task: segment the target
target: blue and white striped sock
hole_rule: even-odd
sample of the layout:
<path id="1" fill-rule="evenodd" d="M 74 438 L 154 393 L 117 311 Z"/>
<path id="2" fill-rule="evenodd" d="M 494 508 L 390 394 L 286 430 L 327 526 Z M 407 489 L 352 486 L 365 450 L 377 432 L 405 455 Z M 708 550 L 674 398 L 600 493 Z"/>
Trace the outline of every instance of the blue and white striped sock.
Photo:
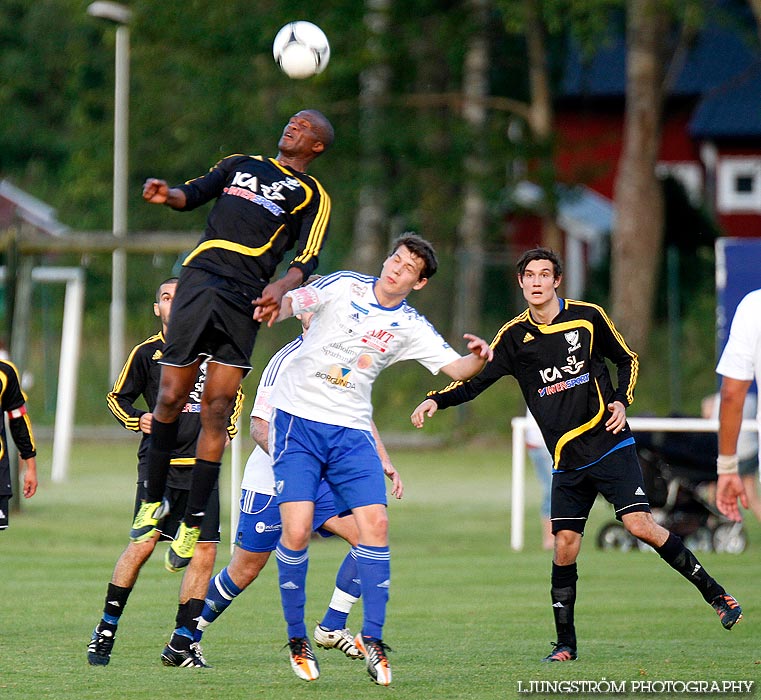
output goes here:
<path id="1" fill-rule="evenodd" d="M 321 623 L 323 627 L 330 630 L 343 629 L 347 626 L 347 619 L 352 607 L 357 601 L 361 593 L 356 561 L 356 549 L 352 548 L 347 554 L 338 571 L 336 578 L 336 584 L 330 604 Z"/>
<path id="2" fill-rule="evenodd" d="M 357 555 L 357 566 L 360 579 L 361 595 L 363 600 L 364 616 L 362 631 L 363 635 L 380 639 L 385 621 L 386 608 L 388 603 L 390 582 L 390 552 L 388 546 L 376 547 L 360 544 L 356 547 Z"/>
<path id="3" fill-rule="evenodd" d="M 206 628 L 222 614 L 242 591 L 232 580 L 225 566 L 210 582 L 201 616 L 198 622 L 198 628 L 195 637 L 195 641 L 200 641 Z"/>
<path id="4" fill-rule="evenodd" d="M 275 551 L 279 574 L 279 584 L 283 611 L 287 627 L 288 639 L 307 636 L 304 618 L 304 610 L 306 599 L 306 580 L 308 565 L 308 550 L 304 549 L 299 551 L 289 550 L 279 543 Z"/>

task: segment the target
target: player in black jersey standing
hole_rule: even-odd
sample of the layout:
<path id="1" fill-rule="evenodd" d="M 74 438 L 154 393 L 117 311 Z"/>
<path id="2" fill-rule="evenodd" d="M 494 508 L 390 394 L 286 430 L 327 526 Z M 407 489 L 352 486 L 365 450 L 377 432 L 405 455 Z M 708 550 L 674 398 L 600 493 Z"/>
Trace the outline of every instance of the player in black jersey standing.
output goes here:
<path id="1" fill-rule="evenodd" d="M 8 419 L 8 427 L 25 467 L 22 491 L 25 498 L 30 498 L 36 493 L 38 482 L 36 460 L 36 447 L 31 424 L 26 407 L 26 399 L 22 390 L 18 371 L 15 365 L 7 359 L 0 358 L 0 533 L 9 527 L 9 507 L 13 492 L 5 419 L 1 413 L 4 412 Z"/>
<path id="2" fill-rule="evenodd" d="M 724 628 L 729 629 L 743 617 L 737 601 L 706 572 L 680 538 L 656 523 L 651 513 L 633 439 L 626 420 L 626 409 L 632 402 L 639 361 L 601 307 L 588 303 L 559 298 L 556 292 L 562 278 L 562 266 L 554 251 L 538 248 L 528 251 L 517 261 L 517 279 L 529 308 L 501 327 L 491 345 L 495 356 L 479 375 L 465 382 L 456 382 L 439 391 L 433 391 L 412 413 L 412 423 L 418 428 L 439 409 L 470 401 L 502 377 L 513 374 L 554 458 L 551 517 L 555 541 L 551 585 L 551 596 L 557 636 L 553 651 L 543 661 L 569 661 L 578 658 L 574 618 L 577 576 L 577 559 L 587 518 L 598 493 L 614 506 L 616 517 L 632 535 L 651 546 L 666 562 L 696 586 L 706 601 L 715 609 Z M 606 363 L 606 357 L 617 367 L 617 386 L 613 385 Z"/>
<path id="3" fill-rule="evenodd" d="M 303 110 L 291 117 L 280 136 L 277 157 L 233 155 L 220 160 L 204 175 L 171 189 L 164 180 L 147 179 L 142 198 L 151 203 L 167 205 L 176 210 L 191 210 L 216 198 L 202 238 L 183 263 L 163 357 L 160 388 L 153 414 L 152 436 L 148 458 L 148 483 L 146 499 L 134 520 L 130 536 L 135 543 L 151 538 L 166 508 L 162 502 L 170 455 L 176 441 L 178 416 L 195 381 L 198 365 L 208 359 L 206 383 L 201 405 L 201 425 L 188 504 L 176 536 L 166 555 L 165 567 L 174 572 L 187 565 L 193 555 L 207 501 L 217 479 L 226 438 L 225 429 L 240 382 L 251 368 L 250 359 L 259 325 L 251 302 L 258 301 L 257 313 L 263 310 L 278 316 L 282 295 L 301 284 L 315 270 L 327 233 L 331 209 L 330 198 L 317 180 L 303 172 L 333 142 L 333 129 L 326 117 L 316 110 Z M 283 257 L 292 249 L 296 250 L 285 274 L 275 282 L 270 281 Z"/>
<path id="4" fill-rule="evenodd" d="M 197 369 L 196 382 L 180 415 L 177 442 L 171 453 L 165 496 L 172 512 L 159 521 L 151 537 L 138 543 L 130 542 L 119 557 L 108 585 L 102 617 L 92 635 L 87 652 L 89 665 L 105 665 L 109 663 L 119 622 L 142 567 L 152 555 L 158 541 L 172 540 L 188 498 L 196 443 L 200 430 L 200 406 L 207 366 L 203 364 Z M 136 513 L 145 497 L 147 473 L 146 457 L 151 439 L 152 411 L 159 390 L 160 362 L 165 346 L 165 338 L 177 285 L 177 278 L 170 278 L 161 283 L 157 289 L 153 312 L 161 321 L 161 330 L 133 348 L 112 389 L 107 396 L 107 405 L 118 422 L 126 429 L 142 433 L 138 453 L 138 479 L 135 506 Z M 218 490 L 214 488 L 202 523 L 198 551 L 184 575 L 181 583 L 175 631 L 160 657 L 165 666 L 198 667 L 206 666 L 200 647 L 193 639 L 196 628 L 196 619 L 201 613 L 213 568 L 220 535 L 220 511 Z M 231 440 L 237 433 L 236 421 L 242 407 L 243 395 L 239 390 L 234 403 L 234 410 L 225 430 Z M 138 405 L 142 397 L 147 410 Z"/>

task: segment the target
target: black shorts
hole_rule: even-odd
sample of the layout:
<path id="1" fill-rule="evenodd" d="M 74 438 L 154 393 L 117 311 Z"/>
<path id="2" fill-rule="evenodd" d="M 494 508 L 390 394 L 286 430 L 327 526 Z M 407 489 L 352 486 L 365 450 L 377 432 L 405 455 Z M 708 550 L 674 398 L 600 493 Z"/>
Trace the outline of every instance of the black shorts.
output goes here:
<path id="1" fill-rule="evenodd" d="M 635 512 L 651 512 L 649 501 L 647 497 L 635 445 L 628 445 L 612 452 L 590 467 L 572 471 L 562 471 L 553 474 L 551 505 L 551 520 L 553 533 L 563 530 L 571 530 L 583 534 L 588 516 L 598 494 L 602 495 L 614 507 L 616 519 L 621 520 L 622 515 Z"/>
<path id="2" fill-rule="evenodd" d="M 158 522 L 157 528 L 161 534 L 158 541 L 173 541 L 185 512 L 189 494 L 188 490 L 168 487 L 165 492 L 170 504 L 170 513 Z M 215 487 L 210 496 L 200 530 L 199 542 L 213 542 L 218 543 L 220 539 L 220 505 L 218 488 Z M 147 496 L 147 489 L 143 483 L 138 483 L 136 495 L 134 514 L 136 515 L 143 501 Z"/>
<path id="3" fill-rule="evenodd" d="M 11 496 L 7 495 L 0 495 L 0 530 L 8 529 L 9 521 L 9 504 Z"/>
<path id="4" fill-rule="evenodd" d="M 221 364 L 243 368 L 246 373 L 251 369 L 250 359 L 259 325 L 253 318 L 254 307 L 251 302 L 260 295 L 263 289 L 254 288 L 227 277 L 219 276 L 198 268 L 183 267 L 172 306 L 166 344 L 160 364 L 186 366 L 196 361 L 200 355 Z"/>
<path id="5" fill-rule="evenodd" d="M 751 457 L 740 460 L 738 466 L 738 472 L 742 478 L 742 476 L 753 475 L 758 476 L 759 468 L 759 458 L 757 454 Z"/>

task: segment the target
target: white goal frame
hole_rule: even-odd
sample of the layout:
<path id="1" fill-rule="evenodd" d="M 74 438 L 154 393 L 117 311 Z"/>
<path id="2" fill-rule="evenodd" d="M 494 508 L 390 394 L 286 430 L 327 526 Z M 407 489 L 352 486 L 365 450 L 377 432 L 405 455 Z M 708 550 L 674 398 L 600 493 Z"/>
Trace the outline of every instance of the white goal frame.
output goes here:
<path id="1" fill-rule="evenodd" d="M 66 283 L 60 353 L 52 457 L 52 481 L 58 483 L 65 481 L 68 473 L 75 413 L 81 333 L 84 304 L 85 275 L 83 268 L 42 266 L 31 268 L 31 283 Z M 24 286 L 24 271 L 21 267 L 17 281 L 17 316 L 28 319 L 31 306 L 31 285 Z M 10 353 L 12 362 L 20 364 L 21 368 L 25 369 L 24 363 L 20 363 L 17 356 L 26 352 L 28 328 L 20 327 L 12 333 Z M 0 266 L 0 282 L 5 280 L 6 268 Z"/>
<path id="2" fill-rule="evenodd" d="M 528 420 L 524 415 L 512 418 L 512 483 L 510 539 L 511 547 L 514 551 L 522 551 L 524 544 L 525 499 L 525 474 L 526 458 L 525 435 Z M 718 420 L 697 418 L 666 418 L 632 417 L 626 420 L 633 431 L 694 432 L 718 432 Z M 759 433 L 761 423 L 755 419 L 745 419 L 742 423 L 742 430 Z"/>

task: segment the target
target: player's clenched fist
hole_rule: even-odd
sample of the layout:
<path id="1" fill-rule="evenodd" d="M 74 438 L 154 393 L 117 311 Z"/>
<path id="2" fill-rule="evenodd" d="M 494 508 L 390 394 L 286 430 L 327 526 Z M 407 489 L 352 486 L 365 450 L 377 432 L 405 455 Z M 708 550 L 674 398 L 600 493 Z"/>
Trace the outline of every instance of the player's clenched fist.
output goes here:
<path id="1" fill-rule="evenodd" d="M 418 428 L 422 428 L 426 417 L 432 417 L 438 409 L 437 403 L 431 399 L 427 399 L 417 406 L 411 415 L 411 420 L 413 425 Z"/>
<path id="2" fill-rule="evenodd" d="M 143 199 L 150 203 L 163 204 L 167 201 L 169 190 L 167 182 L 163 180 L 155 178 L 148 178 L 143 185 Z"/>

